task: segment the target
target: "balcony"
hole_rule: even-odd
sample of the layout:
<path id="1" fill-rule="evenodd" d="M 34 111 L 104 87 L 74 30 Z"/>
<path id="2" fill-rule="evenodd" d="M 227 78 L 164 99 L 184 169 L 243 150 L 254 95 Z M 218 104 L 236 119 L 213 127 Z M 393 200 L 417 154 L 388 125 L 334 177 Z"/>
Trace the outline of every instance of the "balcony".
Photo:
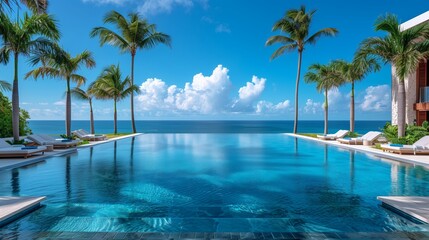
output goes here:
<path id="1" fill-rule="evenodd" d="M 415 110 L 420 111 L 429 111 L 429 86 L 425 87 L 420 88 L 420 101 L 414 105 Z"/>

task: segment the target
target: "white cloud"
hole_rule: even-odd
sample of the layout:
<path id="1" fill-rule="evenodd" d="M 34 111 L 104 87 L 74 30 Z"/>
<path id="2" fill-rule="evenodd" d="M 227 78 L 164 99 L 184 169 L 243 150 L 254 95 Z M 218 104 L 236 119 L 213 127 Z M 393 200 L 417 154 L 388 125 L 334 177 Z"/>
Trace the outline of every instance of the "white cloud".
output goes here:
<path id="1" fill-rule="evenodd" d="M 256 113 L 260 114 L 279 113 L 285 112 L 291 110 L 290 107 L 290 101 L 288 100 L 283 101 L 285 102 L 281 102 L 277 104 L 274 104 L 270 102 L 266 101 L 259 101 L 256 106 Z"/>
<path id="2" fill-rule="evenodd" d="M 246 102 L 250 102 L 258 98 L 261 94 L 265 88 L 265 84 L 266 80 L 265 78 L 260 78 L 260 80 L 257 76 L 253 76 L 252 78 L 252 82 L 248 82 L 247 81 L 246 86 L 241 87 L 238 92 L 239 92 L 239 97 L 240 101 Z"/>
<path id="3" fill-rule="evenodd" d="M 252 82 L 248 82 L 247 81 L 246 86 L 241 87 L 238 92 L 238 99 L 233 103 L 232 108 L 236 111 L 254 111 L 253 106 L 255 102 L 260 96 L 264 90 L 265 89 L 265 85 L 266 79 L 264 78 L 258 78 L 257 76 L 253 76 L 252 78 Z"/>
<path id="4" fill-rule="evenodd" d="M 360 109 L 364 111 L 370 111 L 379 112 L 388 110 L 390 105 L 390 87 L 387 85 L 379 85 L 377 86 L 372 86 L 368 87 L 365 91 L 365 94 L 363 102 L 359 105 Z"/>
<path id="5" fill-rule="evenodd" d="M 201 4 L 204 8 L 207 8 L 207 0 L 144 0 L 142 4 L 137 8 L 139 13 L 146 15 L 150 14 L 154 15 L 160 13 L 170 13 L 173 9 L 173 8 L 177 6 L 182 7 L 188 9 L 192 8 L 195 4 L 196 2 Z"/>
<path id="6" fill-rule="evenodd" d="M 222 24 L 218 24 L 216 27 L 215 31 L 218 33 L 231 33 L 231 30 L 228 25 Z"/>
<path id="7" fill-rule="evenodd" d="M 315 102 L 311 99 L 307 99 L 304 109 L 305 112 L 307 113 L 311 113 L 315 114 L 321 110 L 322 110 L 322 103 L 318 102 Z"/>
<path id="8" fill-rule="evenodd" d="M 53 105 L 60 106 L 65 106 L 65 101 L 61 100 L 53 103 L 55 104 Z M 41 103 L 40 105 L 47 105 L 42 103 Z"/>
<path id="9" fill-rule="evenodd" d="M 145 16 L 150 15 L 155 15 L 161 13 L 169 13 L 174 10 L 175 7 L 183 7 L 189 9 L 193 7 L 196 3 L 200 5 L 205 9 L 208 8 L 208 0 L 81 0 L 85 3 L 93 3 L 103 5 L 108 4 L 119 5 L 123 5 L 126 3 L 136 9 L 140 13 Z"/>
<path id="10" fill-rule="evenodd" d="M 282 111 L 290 105 L 288 100 L 275 105 L 268 102 L 256 103 L 264 90 L 266 79 L 253 76 L 251 82 L 247 82 L 245 86 L 241 87 L 238 92 L 238 96 L 234 98 L 230 98 L 231 92 L 231 82 L 228 73 L 229 70 L 221 65 L 215 68 L 210 76 L 205 76 L 201 73 L 197 74 L 193 77 L 192 82 L 186 82 L 184 87 L 180 88 L 175 85 L 168 86 L 164 81 L 154 78 L 148 79 L 140 85 L 141 92 L 137 97 L 137 109 L 145 114 L 158 116 L 168 114 L 198 113 L 199 114 L 212 114 L 238 112 L 252 112 L 257 113 Z"/>

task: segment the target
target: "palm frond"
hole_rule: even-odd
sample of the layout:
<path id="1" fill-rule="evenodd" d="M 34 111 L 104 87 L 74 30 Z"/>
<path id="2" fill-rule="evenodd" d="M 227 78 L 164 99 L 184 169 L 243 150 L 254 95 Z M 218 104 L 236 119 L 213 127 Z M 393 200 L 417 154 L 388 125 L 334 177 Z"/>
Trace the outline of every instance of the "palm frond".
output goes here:
<path id="1" fill-rule="evenodd" d="M 306 40 L 305 43 L 314 44 L 315 44 L 318 39 L 323 36 L 336 36 L 336 35 L 338 32 L 338 30 L 334 28 L 325 28 L 315 33 Z"/>
<path id="2" fill-rule="evenodd" d="M 92 98 L 91 94 L 87 91 L 85 91 L 82 89 L 78 87 L 74 87 L 76 88 L 71 89 L 71 93 L 72 97 L 73 97 L 80 100 L 90 100 Z"/>
<path id="3" fill-rule="evenodd" d="M 12 89 L 12 85 L 8 82 L 1 80 L 0 81 L 0 91 L 11 91 Z"/>
<path id="4" fill-rule="evenodd" d="M 290 52 L 298 48 L 298 44 L 294 43 L 291 44 L 282 46 L 275 51 L 272 55 L 270 59 L 272 60 L 280 56 L 286 52 Z"/>
<path id="5" fill-rule="evenodd" d="M 292 43 L 296 41 L 286 36 L 280 35 L 275 35 L 277 36 L 273 36 L 268 39 L 265 44 L 266 46 L 270 46 L 276 43 L 278 43 L 287 44 Z"/>
<path id="6" fill-rule="evenodd" d="M 57 78 L 63 77 L 62 76 L 61 72 L 57 69 L 50 67 L 46 66 L 42 66 L 30 71 L 25 75 L 25 79 L 28 79 L 29 77 L 33 77 L 36 81 L 38 77 L 46 78 L 44 77 Z"/>
<path id="7" fill-rule="evenodd" d="M 83 76 L 78 74 L 71 74 L 70 76 L 70 80 L 76 83 L 77 83 L 78 87 L 82 85 L 83 84 L 85 84 L 86 80 L 87 79 Z"/>
<path id="8" fill-rule="evenodd" d="M 129 48 L 129 44 L 123 37 L 116 33 L 111 30 L 104 27 L 96 27 L 91 31 L 90 36 L 93 37 L 99 36 L 100 46 L 102 46 L 105 44 L 109 44 L 113 46 L 117 47 L 123 52 L 127 51 Z"/>

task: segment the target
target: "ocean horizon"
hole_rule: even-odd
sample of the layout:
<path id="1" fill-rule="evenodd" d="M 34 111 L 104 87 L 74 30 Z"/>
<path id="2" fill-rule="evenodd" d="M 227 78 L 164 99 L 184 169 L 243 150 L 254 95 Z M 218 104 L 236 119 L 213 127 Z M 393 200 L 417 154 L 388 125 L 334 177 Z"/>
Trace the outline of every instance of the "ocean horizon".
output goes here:
<path id="1" fill-rule="evenodd" d="M 136 123 L 137 132 L 144 133 L 286 133 L 293 132 L 293 126 L 294 122 L 291 120 L 271 120 L 269 121 L 255 120 L 165 120 L 138 120 Z M 38 134 L 65 134 L 65 122 L 62 120 L 29 120 L 29 126 L 33 133 Z M 381 130 L 388 120 L 370 120 L 366 121 L 355 121 L 355 132 L 363 134 L 369 131 L 376 131 Z M 324 121 L 318 120 L 303 120 L 298 122 L 298 133 L 323 133 L 324 127 Z M 98 120 L 94 122 L 96 133 L 113 133 L 113 120 Z M 349 129 L 349 120 L 337 120 L 335 121 L 329 121 L 329 132 L 335 132 L 340 129 Z M 90 120 L 74 120 L 71 124 L 71 130 L 81 129 L 90 130 Z M 131 120 L 120 120 L 118 123 L 118 133 L 131 133 Z"/>

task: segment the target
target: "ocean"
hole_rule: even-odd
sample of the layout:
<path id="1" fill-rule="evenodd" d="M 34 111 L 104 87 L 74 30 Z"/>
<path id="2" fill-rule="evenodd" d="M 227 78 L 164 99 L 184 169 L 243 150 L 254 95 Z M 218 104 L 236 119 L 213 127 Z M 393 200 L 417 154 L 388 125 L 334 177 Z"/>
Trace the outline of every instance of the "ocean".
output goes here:
<path id="1" fill-rule="evenodd" d="M 293 121 L 136 121 L 136 127 L 138 132 L 145 133 L 287 133 L 293 131 Z M 38 134 L 61 134 L 65 133 L 65 122 L 61 120 L 30 120 L 29 125 L 33 133 Z M 361 134 L 371 131 L 381 130 L 387 121 L 355 121 L 355 131 Z M 324 125 L 324 121 L 299 121 L 298 130 L 299 133 L 323 133 Z M 95 133 L 113 133 L 113 121 L 95 121 Z M 329 121 L 329 133 L 335 132 L 339 129 L 349 129 L 349 121 Z M 118 132 L 123 133 L 131 133 L 131 122 L 127 120 L 118 121 Z M 90 130 L 90 121 L 72 121 L 72 130 L 81 129 Z"/>

